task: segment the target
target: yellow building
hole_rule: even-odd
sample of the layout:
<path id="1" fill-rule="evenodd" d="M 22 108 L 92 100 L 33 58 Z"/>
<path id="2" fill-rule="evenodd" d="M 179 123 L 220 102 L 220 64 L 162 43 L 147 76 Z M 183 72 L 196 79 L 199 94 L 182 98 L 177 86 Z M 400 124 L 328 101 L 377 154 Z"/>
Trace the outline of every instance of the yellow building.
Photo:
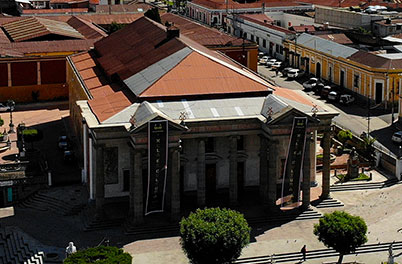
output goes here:
<path id="1" fill-rule="evenodd" d="M 386 108 L 391 107 L 391 102 L 397 103 L 400 97 L 400 93 L 402 70 L 402 54 L 375 54 L 363 51 L 333 42 L 316 36 L 303 33 L 293 41 L 287 40 L 285 43 L 287 57 L 292 66 L 298 67 L 322 79 L 330 81 L 342 87 L 347 89 L 358 98 L 366 100 L 369 99 L 376 104 L 380 104 Z M 402 113 L 401 108 L 398 113 Z"/>

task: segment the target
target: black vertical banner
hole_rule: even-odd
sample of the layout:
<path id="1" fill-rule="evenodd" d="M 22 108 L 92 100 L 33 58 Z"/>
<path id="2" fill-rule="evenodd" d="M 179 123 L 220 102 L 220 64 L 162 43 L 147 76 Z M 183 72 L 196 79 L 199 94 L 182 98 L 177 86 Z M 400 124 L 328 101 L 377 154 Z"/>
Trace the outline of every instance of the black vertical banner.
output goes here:
<path id="1" fill-rule="evenodd" d="M 302 174 L 304 155 L 306 138 L 307 126 L 307 117 L 295 117 L 293 121 L 293 125 L 292 129 L 291 136 L 289 143 L 287 156 L 285 164 L 282 186 L 281 203 L 283 207 L 283 201 L 284 197 L 289 193 L 293 195 L 293 199 L 299 202 L 300 198 L 300 185 L 302 178 Z"/>
<path id="2" fill-rule="evenodd" d="M 148 184 L 146 205 L 145 214 L 146 215 L 157 212 L 163 212 L 164 208 L 164 200 L 167 174 L 168 154 L 168 120 L 159 120 L 157 121 L 152 121 L 148 122 Z"/>

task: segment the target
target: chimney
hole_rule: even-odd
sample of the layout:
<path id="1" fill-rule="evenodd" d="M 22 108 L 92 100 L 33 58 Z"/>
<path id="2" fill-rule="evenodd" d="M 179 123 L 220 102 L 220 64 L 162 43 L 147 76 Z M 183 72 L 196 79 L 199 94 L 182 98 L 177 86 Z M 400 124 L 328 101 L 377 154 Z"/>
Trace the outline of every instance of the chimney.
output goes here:
<path id="1" fill-rule="evenodd" d="M 180 36 L 180 32 L 179 28 L 175 27 L 173 22 L 172 25 L 169 27 L 167 27 L 167 39 L 171 39 L 175 37 L 179 38 Z"/>

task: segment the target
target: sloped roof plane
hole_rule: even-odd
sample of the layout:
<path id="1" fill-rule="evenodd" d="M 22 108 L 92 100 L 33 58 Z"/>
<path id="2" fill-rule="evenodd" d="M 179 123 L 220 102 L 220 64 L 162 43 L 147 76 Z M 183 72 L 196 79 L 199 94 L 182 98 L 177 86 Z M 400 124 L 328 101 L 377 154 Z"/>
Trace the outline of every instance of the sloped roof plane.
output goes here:
<path id="1" fill-rule="evenodd" d="M 8 34 L 14 42 L 19 42 L 28 40 L 52 34 L 58 35 L 70 38 L 85 39 L 79 32 L 69 25 L 67 23 L 59 21 L 36 17 L 29 17 L 29 18 L 18 20 L 3 24 L 3 27 Z"/>

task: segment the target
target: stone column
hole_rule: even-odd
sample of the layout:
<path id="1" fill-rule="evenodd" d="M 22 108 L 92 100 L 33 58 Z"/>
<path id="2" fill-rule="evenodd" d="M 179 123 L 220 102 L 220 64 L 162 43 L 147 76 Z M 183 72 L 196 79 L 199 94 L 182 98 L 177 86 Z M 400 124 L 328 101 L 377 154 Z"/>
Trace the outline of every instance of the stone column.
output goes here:
<path id="1" fill-rule="evenodd" d="M 304 159 L 303 166 L 303 172 L 302 193 L 302 207 L 303 209 L 307 209 L 309 207 L 310 203 L 310 179 L 311 179 L 310 175 L 311 165 L 311 161 L 310 156 L 311 158 L 310 152 L 314 151 L 314 149 L 311 149 L 311 141 L 313 141 L 308 133 L 307 135 L 306 142 Z"/>
<path id="2" fill-rule="evenodd" d="M 269 151 L 268 160 L 268 207 L 270 211 L 274 211 L 278 209 L 276 205 L 277 195 L 277 174 L 278 168 L 277 170 L 278 158 L 278 142 L 275 140 L 270 139 L 268 142 Z"/>
<path id="3" fill-rule="evenodd" d="M 317 136 L 317 132 L 316 130 L 311 134 L 313 134 L 312 139 L 310 142 L 310 182 L 311 182 L 313 186 L 317 186 L 316 177 L 316 158 Z"/>
<path id="4" fill-rule="evenodd" d="M 330 129 L 326 129 L 324 132 L 323 143 L 323 157 L 322 186 L 322 190 L 321 199 L 325 199 L 329 197 L 330 187 L 330 153 L 331 137 L 331 133 Z"/>
<path id="5" fill-rule="evenodd" d="M 238 200 L 238 192 L 237 171 L 237 138 L 236 136 L 232 136 L 230 137 L 229 138 L 229 195 L 230 205 L 232 206 L 237 204 Z"/>
<path id="6" fill-rule="evenodd" d="M 103 209 L 105 192 L 104 175 L 104 145 L 96 145 L 96 171 L 95 188 L 96 192 L 95 194 L 96 214 L 96 218 L 102 218 L 103 216 Z"/>
<path id="7" fill-rule="evenodd" d="M 205 206 L 206 202 L 206 191 L 205 160 L 205 140 L 201 138 L 198 142 L 197 166 L 197 203 L 199 208 L 203 208 Z"/>
<path id="8" fill-rule="evenodd" d="M 173 221 L 178 221 L 180 218 L 180 153 L 178 149 L 174 149 L 171 153 L 171 160 L 172 158 L 171 168 L 171 219 Z"/>
<path id="9" fill-rule="evenodd" d="M 260 136 L 260 155 L 259 153 L 260 161 L 260 183 L 259 194 L 260 200 L 264 206 L 268 205 L 268 196 L 269 192 L 268 187 L 268 159 L 267 155 L 268 145 L 268 140 L 264 136 Z"/>
<path id="10" fill-rule="evenodd" d="M 135 224 L 142 224 L 144 220 L 144 207 L 143 203 L 144 199 L 143 194 L 143 189 L 142 166 L 142 155 L 141 151 L 137 151 L 133 150 L 132 156 L 133 164 L 133 172 L 130 176 L 130 207 L 132 223 Z"/>

